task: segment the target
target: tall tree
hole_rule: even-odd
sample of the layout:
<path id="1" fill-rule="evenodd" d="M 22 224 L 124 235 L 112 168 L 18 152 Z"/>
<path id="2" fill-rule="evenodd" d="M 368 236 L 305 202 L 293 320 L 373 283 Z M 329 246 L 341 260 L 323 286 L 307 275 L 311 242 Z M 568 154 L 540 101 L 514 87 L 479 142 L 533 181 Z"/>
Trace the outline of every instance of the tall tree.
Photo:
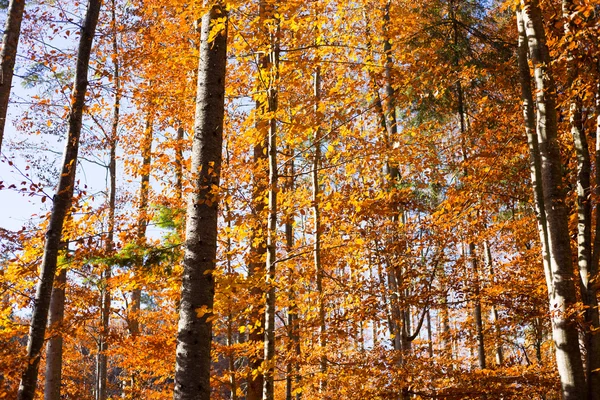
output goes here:
<path id="1" fill-rule="evenodd" d="M 210 378 L 212 327 L 214 294 L 214 274 L 216 259 L 218 208 L 219 200 L 219 186 L 222 155 L 226 61 L 227 51 L 227 12 L 223 3 L 218 2 L 202 17 L 196 101 L 196 109 L 191 168 L 193 187 L 188 199 L 186 227 L 184 264 L 177 343 L 174 399 L 179 400 L 195 399 L 210 400 Z"/>
<path id="2" fill-rule="evenodd" d="M 600 400 L 600 335 L 594 332 L 600 327 L 598 307 L 597 291 L 592 279 L 596 275 L 598 268 L 592 259 L 592 207 L 591 184 L 591 163 L 587 137 L 583 127 L 582 100 L 577 90 L 577 85 L 581 83 L 580 74 L 575 52 L 570 48 L 575 39 L 577 26 L 574 21 L 576 10 L 572 0 L 562 0 L 562 12 L 564 21 L 564 38 L 567 48 L 566 66 L 567 70 L 567 80 L 566 85 L 569 96 L 569 124 L 577 161 L 577 253 L 577 259 L 581 285 L 581 297 L 587 307 L 584 315 L 587 327 L 585 331 L 586 367 L 586 376 L 588 388 L 588 400 Z"/>
<path id="3" fill-rule="evenodd" d="M 577 327 L 569 314 L 571 309 L 576 303 L 575 287 L 573 281 L 574 272 L 571 255 L 567 205 L 562 174 L 562 164 L 557 136 L 558 132 L 558 122 L 556 108 L 556 89 L 541 11 L 537 0 L 526 1 L 522 0 L 520 10 L 529 49 L 529 54 L 534 70 L 534 80 L 536 88 L 535 102 L 537 106 L 536 127 L 539 155 L 541 161 L 541 183 L 545 210 L 548 240 L 548 254 L 551 277 L 548 289 L 557 366 L 561 380 L 563 399 L 585 399 L 587 391 L 579 344 Z M 527 85 L 522 80 L 521 85 Z"/>
<path id="4" fill-rule="evenodd" d="M 109 180 L 108 201 L 107 236 L 105 242 L 106 257 L 110 260 L 114 249 L 116 198 L 116 186 L 117 172 L 116 157 L 120 112 L 121 90 L 119 64 L 119 55 L 115 0 L 111 0 L 112 49 L 113 69 L 114 99 L 110 135 L 106 138 L 109 144 L 109 159 L 108 172 Z M 109 283 L 112 274 L 110 261 L 104 266 L 103 277 L 103 283 L 101 295 L 101 321 L 99 342 L 97 358 L 96 391 L 96 400 L 103 400 L 107 399 L 108 361 L 108 340 L 110 327 L 111 295 Z"/>
<path id="5" fill-rule="evenodd" d="M 269 31 L 268 71 L 266 88 L 267 98 L 266 110 L 268 114 L 267 154 L 269 171 L 268 178 L 268 215 L 266 249 L 266 271 L 265 280 L 267 285 L 265 315 L 264 351 L 265 373 L 263 387 L 263 400 L 274 400 L 275 350 L 275 324 L 276 302 L 276 287 L 275 283 L 277 234 L 277 224 L 278 206 L 277 202 L 278 182 L 277 149 L 277 121 L 275 117 L 278 107 L 278 99 L 277 86 L 279 78 L 279 28 L 276 18 L 275 4 L 264 4 L 271 10 L 265 11 L 266 15 L 272 15 L 272 22 Z"/>
<path id="6" fill-rule="evenodd" d="M 58 186 L 53 201 L 53 207 L 47 232 L 41 268 L 41 274 L 37 288 L 28 339 L 27 352 L 27 363 L 21 378 L 18 394 L 19 400 L 28 400 L 33 399 L 37 384 L 37 377 L 46 328 L 49 306 L 57 265 L 57 261 L 65 218 L 72 204 L 80 136 L 81 132 L 83 111 L 88 83 L 87 77 L 92 46 L 101 7 L 102 0 L 89 0 L 84 21 L 81 29 L 69 118 L 69 125 L 64 159 Z"/>
<path id="7" fill-rule="evenodd" d="M 25 0 L 10 0 L 8 11 L 8 17 L 5 24 L 2 42 L 2 49 L 0 55 L 1 76 L 0 83 L 0 152 L 1 150 L 4 133 L 9 100 L 12 84 L 13 75 L 22 23 L 25 6 Z"/>

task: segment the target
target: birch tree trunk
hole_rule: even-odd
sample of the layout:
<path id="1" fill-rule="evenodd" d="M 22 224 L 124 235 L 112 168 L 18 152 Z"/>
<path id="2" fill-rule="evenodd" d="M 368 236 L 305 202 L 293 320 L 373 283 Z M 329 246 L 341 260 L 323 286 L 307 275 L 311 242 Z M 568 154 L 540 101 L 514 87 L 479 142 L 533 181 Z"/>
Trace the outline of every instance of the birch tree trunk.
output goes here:
<path id="1" fill-rule="evenodd" d="M 174 400 L 210 400 L 210 369 L 211 361 L 212 311 L 214 300 L 214 278 L 213 274 L 216 264 L 217 226 L 219 195 L 218 191 L 222 156 L 226 59 L 227 53 L 227 25 L 223 28 L 219 28 L 217 21 L 227 17 L 224 3 L 218 2 L 202 17 L 198 75 L 195 122 L 192 152 L 192 192 L 188 198 L 184 264 L 177 342 Z M 209 41 L 211 29 L 223 29 Z"/>
<path id="2" fill-rule="evenodd" d="M 562 165 L 557 137 L 558 132 L 556 106 L 556 90 L 551 68 L 551 60 L 547 46 L 541 13 L 537 0 L 526 1 L 521 0 L 522 14 L 530 55 L 534 70 L 534 79 L 536 86 L 537 120 L 536 128 L 541 162 L 542 189 L 545 208 L 548 238 L 548 250 L 552 280 L 549 288 L 551 317 L 557 364 L 561 382 L 563 398 L 567 400 L 585 398 L 587 392 L 584 372 L 579 345 L 577 327 L 568 314 L 570 308 L 576 304 L 573 266 L 568 225 L 568 208 L 566 202 L 566 195 L 561 171 Z"/>
<path id="3" fill-rule="evenodd" d="M 552 285 L 552 272 L 550 268 L 549 254 L 548 247 L 549 249 L 546 215 L 542 186 L 541 169 L 541 159 L 536 131 L 536 119 L 534 109 L 533 92 L 531 84 L 531 77 L 528 62 L 528 46 L 523 17 L 522 10 L 518 9 L 516 13 L 517 18 L 518 36 L 518 62 L 525 128 L 530 156 L 530 173 L 533 190 L 533 194 L 535 211 L 542 252 L 542 259 L 547 286 L 549 289 Z"/>
<path id="4" fill-rule="evenodd" d="M 25 0 L 11 0 L 8 9 L 8 15 L 4 29 L 0 59 L 1 72 L 0 79 L 0 152 L 2 146 L 9 100 L 10 95 L 15 64 L 25 5 Z"/>
<path id="5" fill-rule="evenodd" d="M 596 222 L 592 259 L 589 272 L 588 298 L 590 300 L 590 307 L 586 312 L 590 314 L 589 321 L 599 320 L 597 295 L 598 289 L 598 276 L 600 257 L 600 207 L 597 203 L 596 207 L 595 224 Z M 590 335 L 592 335 L 588 352 L 588 364 L 588 388 L 591 400 L 597 400 L 600 392 L 600 358 L 600 334 L 597 332 L 600 327 L 600 323 L 594 323 L 590 328 Z M 596 194 L 600 195 L 600 161 L 600 83 L 598 83 L 596 97 L 596 133 L 595 156 L 596 174 L 595 178 L 596 188 Z M 600 72 L 600 61 L 597 66 Z M 595 335 L 591 334 L 596 329 Z"/>
<path id="6" fill-rule="evenodd" d="M 35 394 L 39 364 L 46 328 L 49 306 L 57 265 L 57 260 L 65 217 L 71 207 L 72 203 L 80 135 L 82 124 L 82 117 L 88 83 L 87 76 L 92 45 L 100 10 L 101 0 L 89 0 L 85 17 L 81 30 L 78 50 L 73 90 L 71 100 L 71 108 L 68 119 L 69 123 L 64 159 L 57 189 L 53 201 L 53 207 L 47 232 L 41 268 L 41 276 L 37 287 L 28 337 L 26 366 L 21 378 L 18 394 L 18 400 L 32 400 Z"/>

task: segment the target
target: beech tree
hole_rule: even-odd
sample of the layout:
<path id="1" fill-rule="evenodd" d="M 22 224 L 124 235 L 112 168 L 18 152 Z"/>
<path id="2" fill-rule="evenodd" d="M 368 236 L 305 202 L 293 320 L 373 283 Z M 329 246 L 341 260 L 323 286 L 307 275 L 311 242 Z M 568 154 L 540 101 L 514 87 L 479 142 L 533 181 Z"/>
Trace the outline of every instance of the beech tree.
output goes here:
<path id="1" fill-rule="evenodd" d="M 227 11 L 221 3 L 212 6 L 202 18 L 201 28 L 195 122 L 192 155 L 193 190 L 188 199 L 185 239 L 185 252 L 179 323 L 177 339 L 177 362 L 175 376 L 175 399 L 210 399 L 210 377 L 211 351 L 214 287 L 214 274 L 216 256 L 217 236 L 217 213 L 219 202 L 219 180 L 220 176 L 224 111 L 225 73 L 227 50 Z"/>

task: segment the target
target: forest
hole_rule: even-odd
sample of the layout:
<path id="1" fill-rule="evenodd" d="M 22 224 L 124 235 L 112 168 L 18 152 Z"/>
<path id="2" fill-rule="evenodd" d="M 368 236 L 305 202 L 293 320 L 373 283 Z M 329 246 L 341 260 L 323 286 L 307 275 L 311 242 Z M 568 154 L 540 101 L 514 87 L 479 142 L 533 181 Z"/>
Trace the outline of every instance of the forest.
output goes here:
<path id="1" fill-rule="evenodd" d="M 600 400 L 600 321 L 598 307 L 600 248 L 600 0 L 5 0 L 0 1 L 1 34 L 0 69 L 0 399 L 173 399 L 177 400 L 474 399 Z"/>

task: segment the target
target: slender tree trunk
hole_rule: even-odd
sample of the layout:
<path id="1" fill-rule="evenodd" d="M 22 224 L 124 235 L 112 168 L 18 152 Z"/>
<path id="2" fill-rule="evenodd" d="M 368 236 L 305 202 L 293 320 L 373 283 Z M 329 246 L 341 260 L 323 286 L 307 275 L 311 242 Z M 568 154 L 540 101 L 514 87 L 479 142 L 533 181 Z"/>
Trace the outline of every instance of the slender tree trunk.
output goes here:
<path id="1" fill-rule="evenodd" d="M 251 327 L 248 334 L 248 338 L 252 350 L 248 360 L 249 366 L 246 400 L 261 400 L 264 382 L 264 374 L 255 372 L 259 371 L 263 362 L 265 331 L 265 312 L 258 305 L 262 301 L 263 293 L 260 282 L 264 279 L 264 268 L 266 260 L 266 243 L 264 234 L 266 226 L 265 205 L 264 198 L 267 193 L 266 181 L 268 177 L 267 173 L 268 157 L 267 153 L 269 125 L 262 116 L 268 111 L 268 103 L 262 94 L 268 91 L 269 55 L 265 50 L 265 55 L 261 55 L 257 61 L 258 65 L 258 78 L 257 91 L 260 95 L 256 102 L 256 122 L 255 126 L 259 134 L 258 140 L 253 147 L 253 177 L 252 200 L 253 214 L 256 218 L 251 234 L 248 274 L 248 278 L 251 282 L 250 295 L 255 303 L 250 314 Z M 259 14 L 264 42 L 267 48 L 270 40 L 266 23 L 269 18 L 269 9 L 264 0 L 259 3 Z"/>
<path id="2" fill-rule="evenodd" d="M 495 336 L 495 349 L 496 365 L 501 367 L 504 362 L 504 355 L 502 343 L 501 331 L 500 329 L 498 311 L 496 305 L 492 304 L 490 313 L 492 318 L 494 328 Z M 493 283 L 495 279 L 494 269 L 493 264 L 490 246 L 487 242 L 484 242 L 484 250 L 485 262 L 488 268 L 491 283 Z"/>
<path id="3" fill-rule="evenodd" d="M 106 265 L 102 274 L 103 285 L 101 295 L 101 315 L 100 330 L 98 348 L 98 353 L 96 359 L 96 387 L 95 396 L 96 400 L 107 400 L 108 357 L 107 354 L 110 329 L 109 324 L 110 320 L 111 302 L 111 297 L 109 283 L 111 276 L 111 269 L 110 265 Z"/>
<path id="4" fill-rule="evenodd" d="M 587 297 L 590 307 L 586 312 L 586 317 L 588 321 L 595 321 L 589 328 L 589 346 L 587 350 L 588 364 L 588 387 L 590 400 L 597 400 L 600 392 L 600 343 L 600 325 L 597 321 L 599 320 L 597 295 L 598 289 L 598 276 L 600 257 L 600 204 L 596 204 L 595 227 L 595 234 L 592 259 L 589 272 L 587 291 Z M 600 196 L 600 160 L 600 83 L 598 83 L 596 97 L 596 109 L 597 117 L 595 153 L 596 177 L 595 175 L 596 190 L 596 194 Z M 600 62 L 597 66 L 600 73 Z"/>
<path id="5" fill-rule="evenodd" d="M 176 190 L 176 197 L 178 201 L 182 201 L 183 191 L 183 157 L 184 135 L 184 128 L 180 125 L 177 129 L 177 145 L 175 151 L 175 170 L 176 180 L 175 184 Z"/>
<path id="6" fill-rule="evenodd" d="M 577 211 L 578 215 L 577 254 L 578 265 L 581 281 L 581 297 L 587 307 L 585 314 L 586 328 L 585 335 L 587 392 L 589 400 L 600 400 L 600 335 L 594 333 L 600 326 L 597 295 L 596 291 L 590 281 L 590 277 L 594 276 L 597 269 L 592 262 L 592 213 L 591 190 L 591 163 L 587 139 L 583 126 L 582 117 L 582 102 L 579 94 L 572 94 L 569 106 L 569 115 L 570 127 L 577 159 Z M 567 87 L 568 93 L 575 93 L 579 72 L 573 51 L 568 50 L 567 59 Z M 562 6 L 565 34 L 565 38 L 569 39 L 573 34 L 574 25 L 571 18 L 575 11 L 572 0 L 562 0 Z"/>
<path id="7" fill-rule="evenodd" d="M 298 360 L 301 355 L 298 327 L 298 314 L 299 310 L 296 303 L 295 287 L 290 285 L 288 293 L 288 299 L 289 303 L 287 316 L 288 334 L 288 353 L 291 354 L 295 353 L 295 357 L 290 357 L 286 367 L 286 400 L 294 400 L 294 386 L 298 387 L 300 384 L 300 374 Z M 289 256 L 291 255 L 294 247 L 294 233 L 293 229 L 294 215 L 287 215 L 287 219 L 285 224 L 286 250 Z M 293 154 L 290 150 L 290 159 L 286 174 L 288 177 L 286 184 L 286 190 L 292 194 L 295 186 L 294 170 L 295 172 Z M 291 265 L 288 270 L 289 278 L 289 283 L 294 282 L 294 269 Z M 295 396 L 295 400 L 300 400 L 302 394 L 298 391 Z"/>
<path id="8" fill-rule="evenodd" d="M 62 373 L 63 341 L 62 332 L 62 326 L 64 318 L 65 298 L 65 288 L 67 280 L 67 268 L 61 268 L 56 277 L 54 287 L 52 291 L 49 314 L 48 328 L 52 330 L 52 337 L 47 341 L 46 354 L 46 366 L 45 377 L 44 400 L 60 400 L 60 396 Z M 68 254 L 68 246 L 66 250 Z"/>
<path id="9" fill-rule="evenodd" d="M 473 316 L 475 321 L 477 343 L 478 365 L 480 369 L 486 369 L 486 361 L 482 314 L 482 310 L 480 296 L 480 286 L 479 273 L 476 253 L 474 243 L 469 243 L 469 256 L 474 279 L 474 312 Z"/>
<path id="10" fill-rule="evenodd" d="M 546 215 L 542 186 L 541 167 L 541 159 L 536 132 L 536 121 L 534 109 L 533 94 L 530 71 L 528 61 L 528 45 L 522 11 L 517 9 L 517 23 L 519 36 L 518 43 L 518 65 L 519 69 L 525 128 L 530 155 L 530 173 L 533 190 L 534 204 L 542 252 L 542 258 L 547 287 L 551 289 L 552 283 L 552 272 L 550 266 L 548 247 L 549 249 Z"/>
<path id="11" fill-rule="evenodd" d="M 468 256 L 474 278 L 473 318 L 475 323 L 477 342 L 478 365 L 480 369 L 486 369 L 486 361 L 481 302 L 480 297 L 480 282 L 475 243 L 469 240 L 468 247 Z M 456 82 L 457 109 L 459 121 L 460 135 L 463 162 L 466 164 L 468 160 L 468 154 L 466 142 L 467 127 L 464 92 L 460 76 Z M 459 70 L 461 55 L 459 51 L 459 32 L 456 14 L 456 3 L 452 0 L 449 5 L 452 22 L 454 49 L 453 65 Z M 466 178 L 469 172 L 466 166 L 463 171 L 463 176 Z"/>
<path id="12" fill-rule="evenodd" d="M 383 17 L 384 51 L 385 57 L 384 76 L 385 80 L 384 91 L 385 96 L 382 106 L 383 116 L 382 120 L 384 121 L 386 130 L 386 136 L 385 140 L 389 149 L 393 147 L 393 142 L 397 136 L 397 124 L 395 94 L 392 82 L 392 70 L 393 66 L 392 49 L 392 44 L 389 36 L 390 14 L 391 1 L 387 0 L 384 8 Z M 405 346 L 406 329 L 405 322 L 405 310 L 400 308 L 399 304 L 401 300 L 401 291 L 400 282 L 402 274 L 397 268 L 394 254 L 386 259 L 392 262 L 388 264 L 387 270 L 389 287 L 391 292 L 390 301 L 391 323 L 390 327 L 394 335 L 393 345 L 395 350 L 399 352 L 400 357 L 399 361 L 402 365 Z M 391 190 L 395 191 L 400 179 L 399 169 L 396 161 L 388 158 L 386 166 L 390 181 Z M 396 210 L 391 219 L 394 232 L 399 221 L 401 212 L 400 210 Z M 392 240 L 396 242 L 398 238 L 396 237 Z"/>
<path id="13" fill-rule="evenodd" d="M 259 138 L 253 149 L 253 158 L 254 170 L 253 175 L 254 185 L 252 194 L 254 213 L 257 219 L 256 226 L 253 230 L 250 252 L 249 277 L 252 281 L 251 295 L 258 302 L 263 296 L 263 289 L 259 283 L 264 277 L 266 259 L 267 247 L 265 239 L 269 217 L 265 216 L 265 204 L 264 199 L 267 195 L 268 189 L 266 182 L 269 178 L 268 174 L 269 156 L 267 152 L 269 146 L 270 120 L 263 118 L 271 109 L 272 53 L 270 49 L 273 44 L 273 38 L 270 31 L 270 24 L 273 18 L 274 6 L 265 0 L 261 0 L 259 4 L 259 14 L 263 49 L 258 60 L 258 80 L 257 91 L 260 95 L 256 103 L 257 122 L 256 127 L 259 133 Z M 262 311 L 260 307 L 255 307 L 250 317 L 251 321 L 260 322 L 260 328 L 255 325 L 249 332 L 249 339 L 256 350 L 261 343 L 262 354 L 253 352 L 249 360 L 250 372 L 248 379 L 247 400 L 258 400 L 263 397 L 264 375 L 253 372 L 260 370 L 264 360 L 265 340 L 266 312 Z"/>
<path id="14" fill-rule="evenodd" d="M 75 77 L 69 116 L 69 125 L 64 160 L 57 190 L 53 200 L 53 207 L 47 232 L 41 268 L 41 276 L 37 287 L 27 345 L 27 361 L 25 369 L 22 374 L 18 394 L 18 400 L 28 400 L 33 399 L 37 384 L 37 377 L 42 348 L 44 340 L 50 300 L 57 266 L 57 260 L 65 217 L 71 207 L 72 203 L 80 135 L 82 123 L 82 117 L 88 83 L 87 76 L 92 43 L 96 28 L 101 4 L 101 0 L 89 0 L 85 18 L 81 31 L 77 56 Z"/>
<path id="15" fill-rule="evenodd" d="M 529 51 L 535 74 L 537 113 L 537 135 L 541 160 L 541 171 L 543 195 L 545 207 L 548 237 L 550 266 L 552 273 L 552 284 L 549 288 L 550 298 L 550 306 L 557 364 L 562 386 L 563 398 L 567 400 L 586 398 L 586 383 L 579 345 L 577 327 L 568 314 L 570 308 L 576 304 L 573 263 L 571 257 L 570 239 L 568 225 L 568 208 L 566 202 L 566 195 L 561 171 L 562 165 L 557 137 L 558 132 L 556 106 L 556 90 L 551 68 L 551 61 L 546 41 L 541 13 L 537 0 L 526 1 L 521 0 L 522 15 L 529 47 Z"/>
<path id="16" fill-rule="evenodd" d="M 2 49 L 0 55 L 0 64 L 1 68 L 0 83 L 0 152 L 2 145 L 9 100 L 11 90 L 18 45 L 25 5 L 25 0 L 11 0 L 8 9 L 8 17 L 4 28 L 4 32 L 2 40 Z"/>
<path id="17" fill-rule="evenodd" d="M 265 317 L 264 357 L 265 363 L 265 374 L 263 386 L 263 400 L 274 400 L 275 348 L 275 329 L 276 295 L 275 272 L 277 230 L 277 203 L 278 181 L 277 158 L 277 131 L 276 120 L 274 116 L 277 110 L 277 84 L 279 76 L 279 40 L 277 36 L 279 32 L 278 22 L 274 22 L 276 31 L 270 39 L 268 86 L 267 91 L 267 103 L 269 115 L 268 126 L 268 145 L 267 150 L 269 169 L 268 210 L 266 268 L 266 283 L 267 287 Z M 265 3 L 263 7 L 268 7 L 264 15 L 275 15 L 274 5 Z"/>
<path id="18" fill-rule="evenodd" d="M 107 236 L 105 244 L 105 252 L 107 257 L 111 256 L 114 250 L 115 211 L 116 207 L 116 152 L 118 137 L 118 129 L 120 113 L 120 81 L 118 55 L 118 46 L 116 22 L 116 11 L 115 0 L 112 0 L 111 15 L 112 15 L 113 45 L 114 64 L 113 79 L 115 87 L 115 95 L 111 128 L 111 136 L 108 138 L 110 146 L 109 177 L 110 181 L 108 205 L 108 223 Z M 105 266 L 103 281 L 103 289 L 101 295 L 101 327 L 98 353 L 97 358 L 97 381 L 96 400 L 103 400 L 107 399 L 108 361 L 107 357 L 110 316 L 111 302 L 111 294 L 109 284 L 112 272 L 110 263 Z"/>
<path id="19" fill-rule="evenodd" d="M 316 280 L 318 300 L 319 330 L 318 331 L 320 360 L 319 392 L 323 397 L 327 386 L 327 367 L 325 323 L 325 313 L 323 283 L 323 273 L 321 259 L 321 235 L 320 200 L 319 171 L 321 152 L 321 130 L 318 126 L 315 130 L 314 143 L 314 152 L 312 170 L 312 183 L 313 195 L 312 193 L 314 233 L 313 255 L 316 274 Z M 321 96 L 320 90 L 321 84 L 320 68 L 317 67 L 314 74 L 314 93 L 315 102 L 314 111 L 317 125 L 321 122 L 321 117 L 319 107 Z"/>
<path id="20" fill-rule="evenodd" d="M 426 318 L 427 326 L 427 336 L 428 354 L 430 358 L 433 358 L 434 354 L 433 349 L 432 331 L 431 320 L 430 310 L 427 310 Z"/>
<path id="21" fill-rule="evenodd" d="M 213 272 L 216 266 L 217 228 L 219 195 L 216 191 L 219 186 L 222 154 L 225 83 L 225 73 L 227 50 L 227 26 L 210 41 L 212 27 L 216 21 L 227 16 L 224 4 L 219 1 L 202 17 L 197 89 L 195 125 L 192 152 L 192 174 L 193 190 L 188 199 L 184 264 L 177 343 L 174 400 L 210 400 L 210 368 L 211 362 L 212 312 L 214 300 L 214 279 Z"/>
<path id="22" fill-rule="evenodd" d="M 233 333 L 234 327 L 233 325 L 234 321 L 231 306 L 229 306 L 227 321 L 227 340 L 226 344 L 229 348 L 228 363 L 230 391 L 230 400 L 238 400 L 237 388 L 238 386 L 236 376 L 235 353 L 232 347 L 235 343 L 234 335 Z M 235 274 L 232 262 L 232 242 L 230 232 L 232 232 L 232 218 L 229 204 L 226 200 L 225 205 L 225 217 L 227 221 L 228 231 L 226 246 L 227 273 L 231 277 Z M 229 152 L 226 149 L 226 159 L 227 165 L 229 168 L 230 162 Z"/>
<path id="23" fill-rule="evenodd" d="M 140 190 L 140 201 L 138 210 L 137 233 L 137 245 L 140 249 L 144 249 L 146 245 L 146 232 L 149 218 L 148 211 L 150 184 L 151 158 L 152 154 L 153 129 L 154 119 L 151 110 L 147 117 L 143 139 L 141 144 L 142 161 Z M 131 306 L 128 318 L 128 322 L 130 333 L 134 337 L 140 334 L 139 314 L 141 309 L 141 300 L 142 288 L 136 284 L 136 287 L 132 290 L 131 297 Z M 139 269 L 143 266 L 139 265 L 133 270 L 136 276 L 140 274 Z"/>

